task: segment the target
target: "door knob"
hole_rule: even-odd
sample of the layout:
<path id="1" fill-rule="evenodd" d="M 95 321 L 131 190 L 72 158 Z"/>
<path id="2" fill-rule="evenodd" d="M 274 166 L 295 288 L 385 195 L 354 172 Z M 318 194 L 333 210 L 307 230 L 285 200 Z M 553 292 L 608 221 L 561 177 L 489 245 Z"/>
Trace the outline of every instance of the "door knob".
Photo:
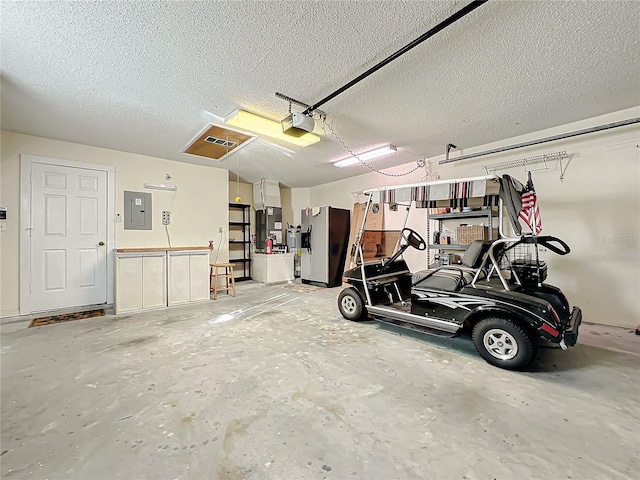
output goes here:
<path id="1" fill-rule="evenodd" d="M 106 244 L 102 241 L 100 241 L 98 245 L 100 246 L 104 246 Z"/>

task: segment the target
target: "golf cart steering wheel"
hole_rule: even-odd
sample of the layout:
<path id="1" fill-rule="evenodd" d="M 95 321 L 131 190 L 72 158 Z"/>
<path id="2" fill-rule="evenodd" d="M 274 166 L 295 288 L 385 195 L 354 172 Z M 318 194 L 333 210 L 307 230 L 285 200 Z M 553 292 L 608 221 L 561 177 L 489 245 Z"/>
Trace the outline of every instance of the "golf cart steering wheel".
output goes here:
<path id="1" fill-rule="evenodd" d="M 405 240 L 406 244 L 418 250 L 422 251 L 426 249 L 426 243 L 424 239 L 415 231 L 409 228 L 404 228 L 401 233 L 402 238 Z"/>

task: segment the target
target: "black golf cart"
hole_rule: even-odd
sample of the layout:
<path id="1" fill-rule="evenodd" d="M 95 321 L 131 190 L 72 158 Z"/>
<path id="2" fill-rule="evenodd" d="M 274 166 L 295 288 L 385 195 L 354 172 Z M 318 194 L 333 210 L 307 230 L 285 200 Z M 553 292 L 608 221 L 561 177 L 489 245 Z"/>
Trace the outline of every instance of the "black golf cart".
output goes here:
<path id="1" fill-rule="evenodd" d="M 413 200 L 409 202 L 403 228 L 395 231 L 365 231 L 366 215 L 377 190 L 369 191 L 364 219 L 355 245 L 354 260 L 356 266 L 345 272 L 344 279 L 350 286 L 339 294 L 338 307 L 344 318 L 355 321 L 369 318 L 429 332 L 454 336 L 465 330 L 471 331 L 474 347 L 486 361 L 501 368 L 516 370 L 524 369 L 536 356 L 537 337 L 542 337 L 565 348 L 576 344 L 582 314 L 578 307 L 571 308 L 566 298 L 559 288 L 544 283 L 547 275 L 546 263 L 540 259 L 540 248 L 563 256 L 570 252 L 569 247 L 560 239 L 549 236 L 523 235 L 517 217 L 519 211 L 517 182 L 506 176 L 501 179 L 490 176 L 477 178 L 500 182 L 499 212 L 500 238 L 493 240 L 475 240 L 467 248 L 459 264 L 437 266 L 411 274 L 402 254 L 409 248 L 424 250 L 428 247 L 421 235 L 405 226 Z M 395 252 L 390 257 L 365 261 L 365 238 L 374 238 L 383 243 L 395 238 Z M 504 234 L 503 217 L 512 219 L 510 237 Z M 441 185 L 448 182 L 430 182 L 424 186 Z M 460 179 L 449 182 L 462 182 L 470 179 Z"/>

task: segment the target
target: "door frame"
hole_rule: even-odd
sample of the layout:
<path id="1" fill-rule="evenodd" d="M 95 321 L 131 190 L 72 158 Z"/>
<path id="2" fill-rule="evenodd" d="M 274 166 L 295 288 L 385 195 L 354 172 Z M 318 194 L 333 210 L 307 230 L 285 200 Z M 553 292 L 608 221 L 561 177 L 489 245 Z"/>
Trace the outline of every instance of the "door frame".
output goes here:
<path id="1" fill-rule="evenodd" d="M 87 163 L 29 154 L 20 154 L 20 201 L 21 205 L 20 222 L 20 315 L 28 315 L 32 313 L 31 308 L 31 248 L 30 231 L 32 227 L 31 218 L 31 207 L 32 187 L 31 178 L 32 164 L 37 163 L 65 167 L 79 168 L 107 172 L 107 202 L 106 209 L 107 213 L 106 238 L 107 257 L 106 274 L 106 304 L 113 304 L 113 286 L 114 270 L 113 251 L 115 244 L 115 167 L 98 164 Z"/>

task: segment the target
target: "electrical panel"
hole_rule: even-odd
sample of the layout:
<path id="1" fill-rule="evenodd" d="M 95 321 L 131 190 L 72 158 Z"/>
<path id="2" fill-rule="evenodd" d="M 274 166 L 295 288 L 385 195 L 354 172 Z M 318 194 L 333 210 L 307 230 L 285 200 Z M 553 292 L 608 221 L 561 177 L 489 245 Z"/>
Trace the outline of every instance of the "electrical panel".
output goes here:
<path id="1" fill-rule="evenodd" d="M 152 230 L 152 197 L 151 193 L 141 192 L 124 191 L 124 230 Z"/>
<path id="2" fill-rule="evenodd" d="M 162 224 L 165 225 L 170 225 L 170 211 L 162 211 Z"/>

